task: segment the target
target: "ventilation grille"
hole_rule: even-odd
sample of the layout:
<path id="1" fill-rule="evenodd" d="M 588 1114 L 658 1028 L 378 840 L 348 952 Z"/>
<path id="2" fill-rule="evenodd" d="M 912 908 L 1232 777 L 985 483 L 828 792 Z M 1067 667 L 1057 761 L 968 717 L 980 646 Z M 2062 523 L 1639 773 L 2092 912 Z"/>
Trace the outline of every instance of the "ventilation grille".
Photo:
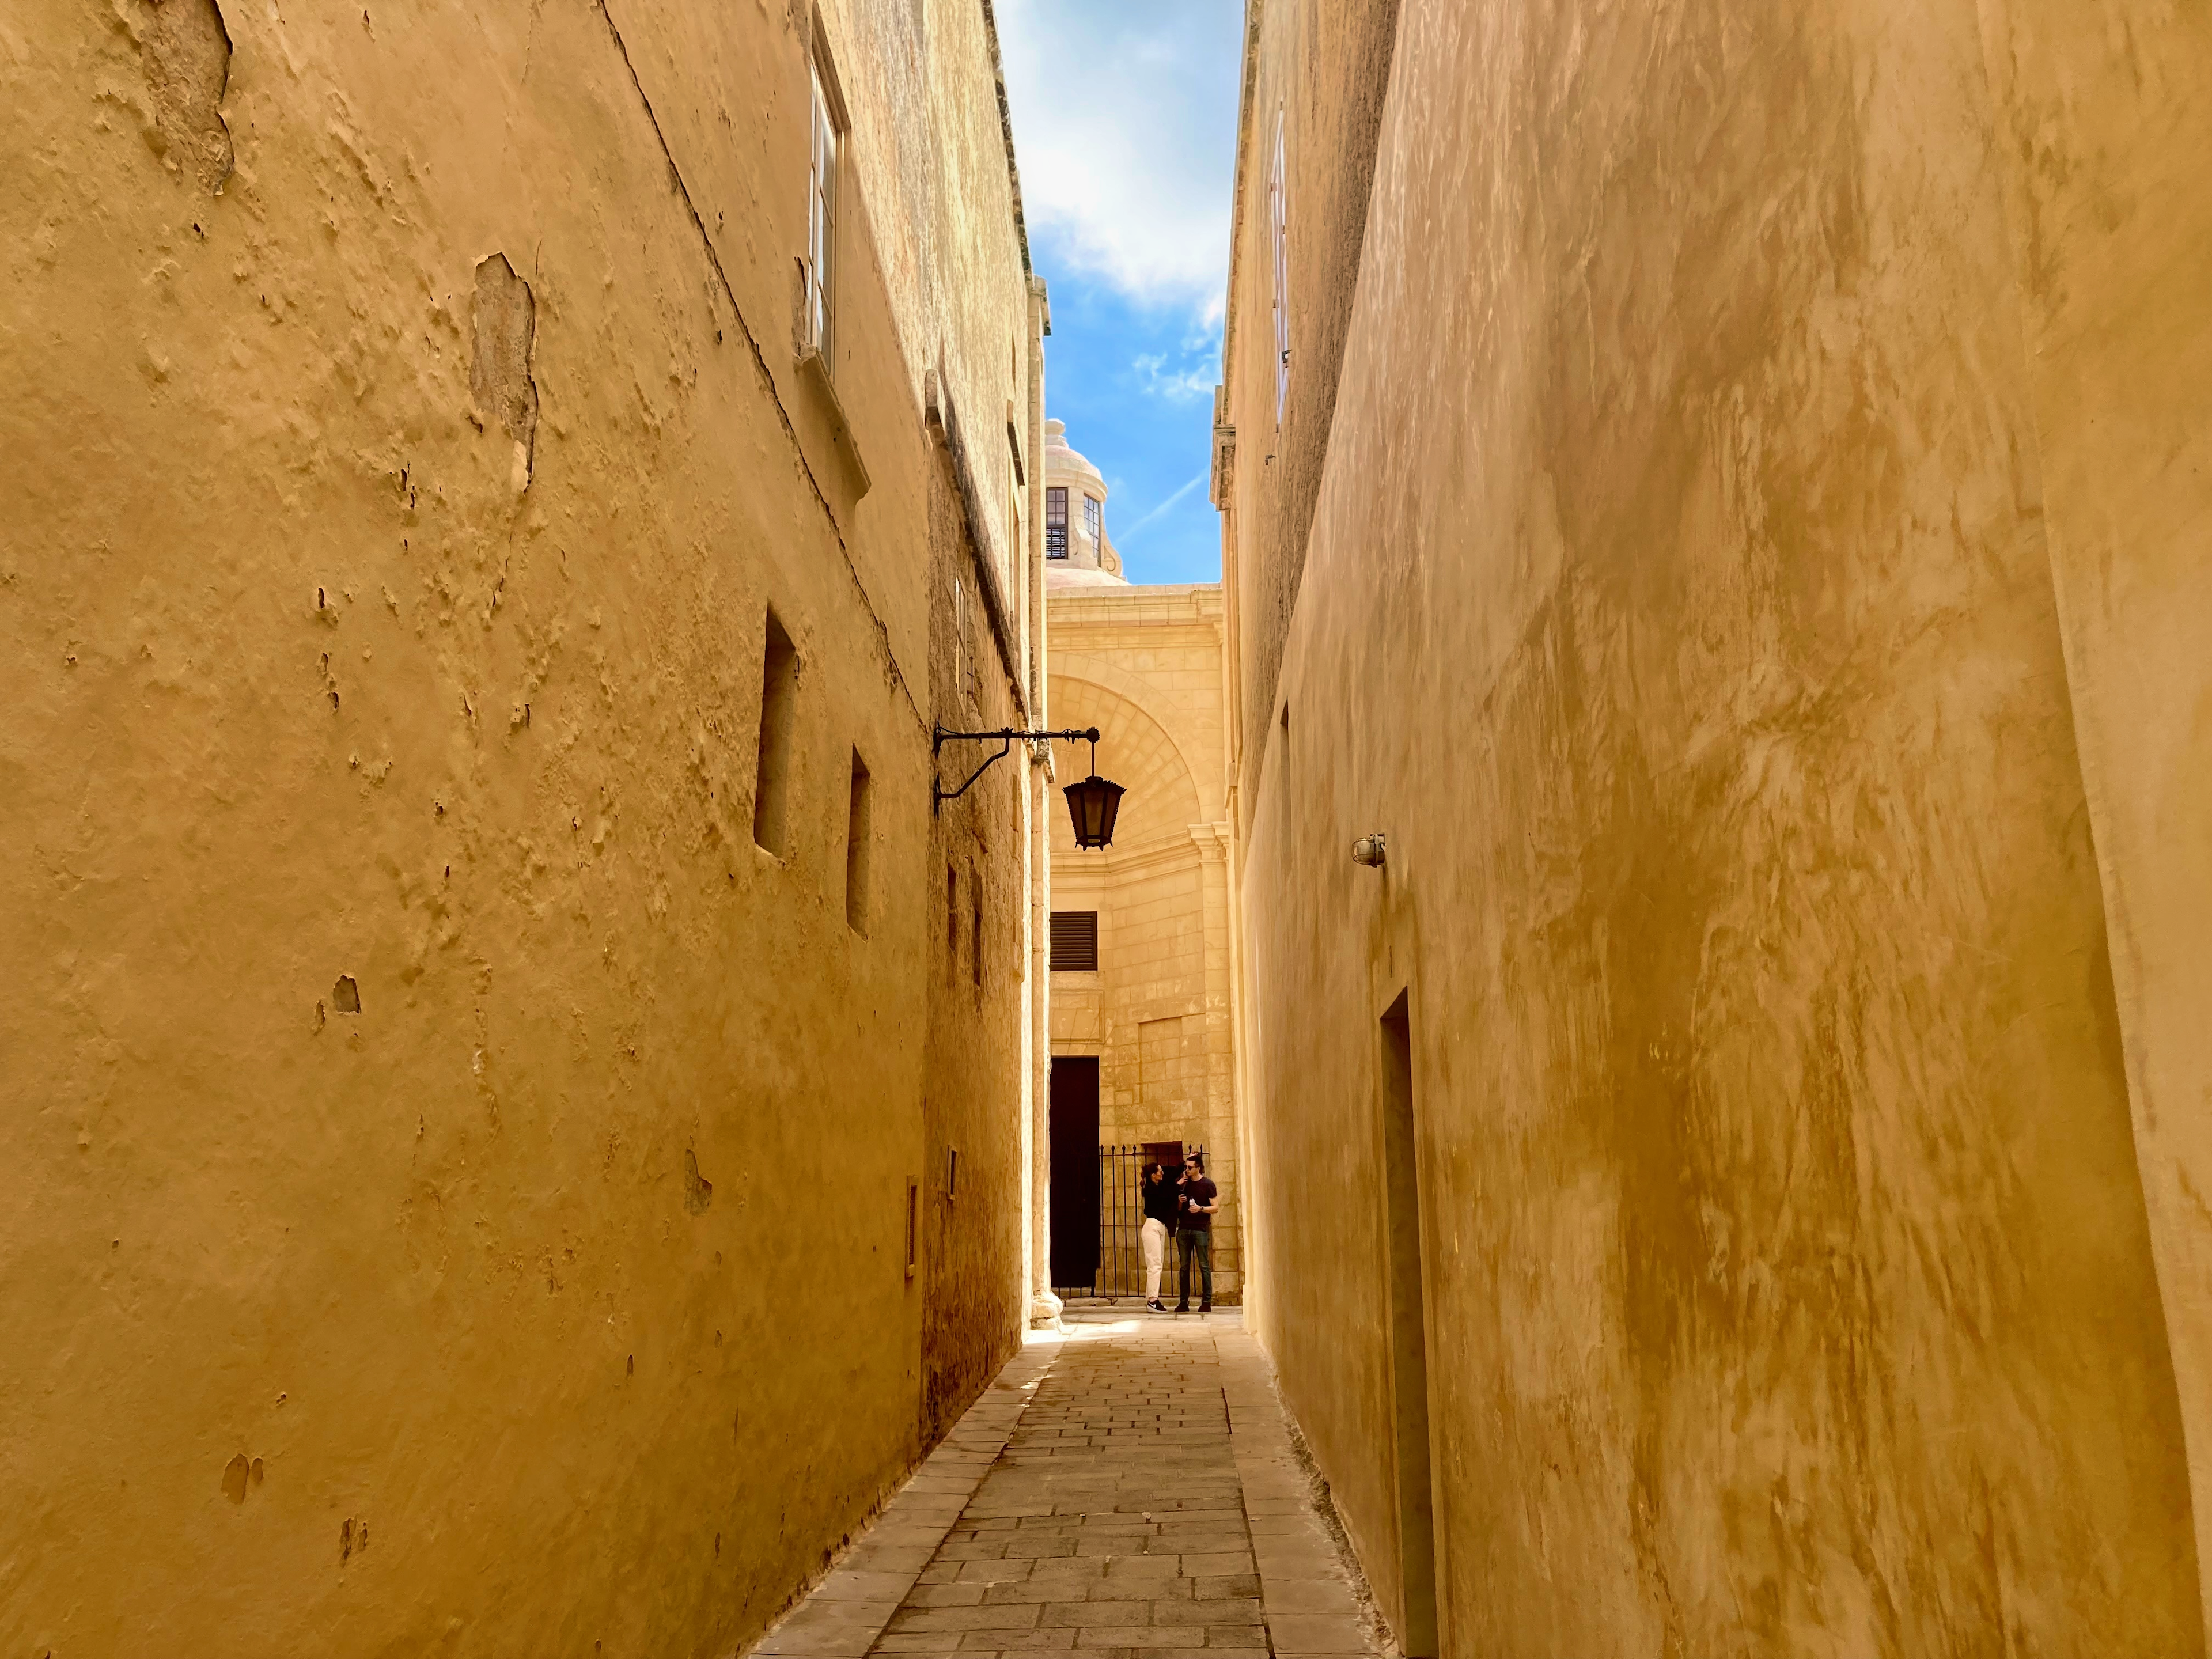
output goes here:
<path id="1" fill-rule="evenodd" d="M 1097 913 L 1094 911 L 1054 911 L 1050 919 L 1050 966 L 1054 971 L 1097 971 L 1098 964 L 1097 941 Z"/>

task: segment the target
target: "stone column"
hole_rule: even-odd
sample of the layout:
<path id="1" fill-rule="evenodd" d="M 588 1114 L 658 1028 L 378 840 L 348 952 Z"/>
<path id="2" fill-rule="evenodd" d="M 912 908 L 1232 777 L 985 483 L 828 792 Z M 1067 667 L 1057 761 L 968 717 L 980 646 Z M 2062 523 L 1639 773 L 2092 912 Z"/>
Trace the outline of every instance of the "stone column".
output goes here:
<path id="1" fill-rule="evenodd" d="M 1209 1172 L 1222 1190 L 1222 1207 L 1215 1224 L 1217 1295 L 1241 1297 L 1243 1258 L 1241 1167 L 1235 1111 L 1233 1028 L 1231 1018 L 1227 868 L 1229 825 L 1216 823 L 1190 826 L 1190 834 L 1200 854 L 1200 883 L 1203 930 L 1205 1098 Z"/>
<path id="2" fill-rule="evenodd" d="M 1050 888 L 1050 827 L 1054 782 L 1051 744 L 1041 741 L 1030 747 L 1029 856 L 1030 892 L 1029 1110 L 1024 1121 L 1024 1258 L 1028 1324 L 1033 1328 L 1057 1328 L 1062 1304 L 1050 1286 L 1050 1170 L 1049 1112 L 1051 1052 L 1049 929 Z M 1048 642 L 1043 550 L 1044 336 L 1048 329 L 1048 298 L 1042 278 L 1030 278 L 1028 406 L 1025 414 L 1027 563 L 1030 574 L 1027 594 L 1029 689 L 1033 729 L 1049 729 Z"/>

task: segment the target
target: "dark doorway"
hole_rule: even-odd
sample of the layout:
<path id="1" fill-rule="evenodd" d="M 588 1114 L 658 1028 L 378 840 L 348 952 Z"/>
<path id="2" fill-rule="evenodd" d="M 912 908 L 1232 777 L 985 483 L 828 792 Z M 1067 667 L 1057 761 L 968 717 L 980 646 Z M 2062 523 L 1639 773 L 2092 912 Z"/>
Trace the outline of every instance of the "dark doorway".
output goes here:
<path id="1" fill-rule="evenodd" d="M 1154 1163 L 1163 1164 L 1167 1172 L 1166 1178 L 1171 1182 L 1176 1179 L 1184 1167 L 1185 1153 L 1184 1143 L 1178 1141 L 1142 1143 L 1142 1164 L 1146 1170 Z"/>
<path id="2" fill-rule="evenodd" d="M 1432 1659 L 1438 1650 L 1436 1601 L 1436 1558 L 1431 1494 L 1421 1214 L 1407 995 L 1402 993 L 1380 1022 L 1380 1108 L 1400 1559 L 1401 1602 L 1395 1625 L 1401 1652 L 1409 1659 Z"/>
<path id="3" fill-rule="evenodd" d="M 1095 1056 L 1055 1056 L 1051 1060 L 1049 1113 L 1050 1161 L 1050 1281 L 1055 1290 L 1091 1295 L 1099 1265 L 1100 1189 L 1099 1159 L 1099 1060 Z"/>

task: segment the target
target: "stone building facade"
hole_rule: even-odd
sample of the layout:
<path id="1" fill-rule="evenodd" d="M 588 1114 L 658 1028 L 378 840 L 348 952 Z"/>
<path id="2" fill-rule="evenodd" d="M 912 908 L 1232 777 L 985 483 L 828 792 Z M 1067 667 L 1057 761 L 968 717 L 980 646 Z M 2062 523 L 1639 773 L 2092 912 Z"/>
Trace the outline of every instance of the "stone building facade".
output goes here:
<path id="1" fill-rule="evenodd" d="M 1050 980 L 1054 1063 L 1097 1067 L 1097 1138 L 1103 1146 L 1202 1146 L 1224 1200 L 1214 1225 L 1217 1300 L 1238 1301 L 1242 1278 L 1228 844 L 1222 593 L 1218 584 L 1131 585 L 1103 521 L 1108 490 L 1097 468 L 1067 445 L 1059 421 L 1046 422 L 1048 637 L 1053 725 L 1100 731 L 1099 767 L 1127 789 L 1111 848 L 1079 851 L 1063 812 L 1052 820 L 1052 907 L 1056 919 L 1095 939 L 1095 969 L 1055 958 Z M 1066 490 L 1072 530 L 1064 558 L 1051 536 L 1053 490 Z M 1079 746 L 1062 750 L 1062 769 L 1089 757 Z"/>
<path id="2" fill-rule="evenodd" d="M 225 0 L 33 0 L 0 24 L 0 147 L 18 166 L 0 216 L 0 425 L 11 480 L 0 520 L 0 1054 L 12 1200 L 0 1224 L 6 1504 L 0 1505 L 0 1649 L 28 1653 L 726 1653 L 748 1645 L 1020 1341 L 1031 1249 L 1030 1083 L 1043 1057 L 1042 769 L 1008 763 L 933 811 L 932 727 L 1021 724 L 1042 705 L 1042 290 L 1029 270 L 989 8 L 979 0 L 833 0 L 758 7 L 250 8 Z"/>
<path id="3" fill-rule="evenodd" d="M 1224 532 L 1247 1112 L 1247 1304 L 1382 1603 L 1409 1654 L 2202 1654 L 2212 1529 L 2212 1044 L 2203 1013 L 2212 911 L 2212 314 L 2202 280 L 2212 240 L 2212 15 L 2148 1 L 1655 8 L 1250 0 L 1215 491 Z"/>

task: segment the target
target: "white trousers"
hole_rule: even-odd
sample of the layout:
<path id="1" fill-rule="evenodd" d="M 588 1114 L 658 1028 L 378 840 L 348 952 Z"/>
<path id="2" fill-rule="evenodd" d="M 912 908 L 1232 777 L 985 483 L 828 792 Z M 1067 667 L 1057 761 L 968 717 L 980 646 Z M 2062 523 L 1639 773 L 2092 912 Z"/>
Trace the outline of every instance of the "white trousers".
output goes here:
<path id="1" fill-rule="evenodd" d="M 1168 1234 L 1164 1224 L 1158 1219 L 1147 1218 L 1139 1231 L 1146 1273 L 1146 1296 L 1148 1302 L 1158 1300 L 1160 1281 L 1164 1263 Z"/>

